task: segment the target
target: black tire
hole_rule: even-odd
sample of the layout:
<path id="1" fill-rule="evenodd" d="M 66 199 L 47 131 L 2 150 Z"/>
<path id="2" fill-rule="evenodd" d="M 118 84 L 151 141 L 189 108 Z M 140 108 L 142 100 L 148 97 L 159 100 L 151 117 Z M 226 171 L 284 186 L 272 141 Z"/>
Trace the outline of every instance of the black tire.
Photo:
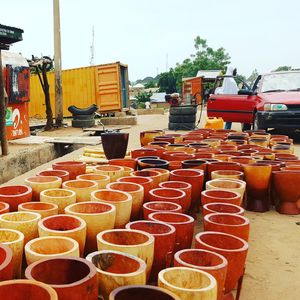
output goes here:
<path id="1" fill-rule="evenodd" d="M 253 130 L 257 130 L 262 129 L 267 130 L 267 128 L 260 125 L 259 126 L 257 114 L 255 114 L 254 117 L 253 126 Z"/>
<path id="2" fill-rule="evenodd" d="M 46 72 L 48 72 L 52 70 L 53 66 L 53 61 L 50 57 L 46 56 L 41 57 L 47 59 L 52 62 L 46 64 Z M 38 67 L 40 70 L 41 72 L 43 69 L 43 68 L 40 64 Z"/>
<path id="3" fill-rule="evenodd" d="M 95 104 L 93 104 L 87 108 L 79 108 L 74 105 L 72 105 L 68 107 L 68 111 L 72 113 L 72 115 L 89 115 L 93 114 L 98 110 L 98 106 Z"/>
<path id="4" fill-rule="evenodd" d="M 95 125 L 95 120 L 93 119 L 89 119 L 91 120 L 72 120 L 72 127 L 79 128 L 84 128 L 91 127 Z"/>
<path id="5" fill-rule="evenodd" d="M 247 123 L 241 123 L 242 131 L 251 130 L 252 125 Z"/>
<path id="6" fill-rule="evenodd" d="M 191 122 L 195 123 L 196 121 L 196 115 L 194 114 L 192 115 L 169 115 L 169 122 L 172 123 L 193 123 Z"/>
<path id="7" fill-rule="evenodd" d="M 195 129 L 195 125 L 194 121 L 193 123 L 175 123 L 169 122 L 168 127 L 169 130 L 191 130 Z"/>
<path id="8" fill-rule="evenodd" d="M 175 107 L 170 107 L 169 115 L 195 115 L 197 112 L 197 106 L 179 106 Z"/>
<path id="9" fill-rule="evenodd" d="M 94 116 L 96 115 L 92 114 L 90 115 L 73 115 L 73 120 L 90 120 L 94 119 Z"/>

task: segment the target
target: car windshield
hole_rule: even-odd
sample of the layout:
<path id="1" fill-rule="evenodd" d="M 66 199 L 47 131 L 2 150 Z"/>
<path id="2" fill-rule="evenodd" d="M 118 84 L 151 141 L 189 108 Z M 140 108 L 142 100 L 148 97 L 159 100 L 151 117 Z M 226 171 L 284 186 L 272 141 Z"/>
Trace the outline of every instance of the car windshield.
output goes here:
<path id="1" fill-rule="evenodd" d="M 300 91 L 300 72 L 292 72 L 288 73 L 277 73 L 270 74 L 263 76 L 263 78 L 261 84 L 260 92 L 264 93 L 269 92 L 291 91 Z"/>

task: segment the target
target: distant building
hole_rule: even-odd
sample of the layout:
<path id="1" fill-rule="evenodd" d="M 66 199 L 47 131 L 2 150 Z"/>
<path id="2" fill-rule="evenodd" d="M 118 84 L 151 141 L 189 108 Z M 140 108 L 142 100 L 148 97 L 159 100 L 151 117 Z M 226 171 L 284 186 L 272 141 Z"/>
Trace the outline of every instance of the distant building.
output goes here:
<path id="1" fill-rule="evenodd" d="M 151 97 L 151 107 L 154 108 L 169 108 L 169 103 L 165 101 L 165 97 L 166 93 L 164 92 L 156 92 L 158 93 L 153 93 L 153 95 Z"/>
<path id="2" fill-rule="evenodd" d="M 166 93 L 165 92 L 162 92 L 158 93 L 153 93 L 153 95 L 151 97 L 151 101 L 152 103 L 165 102 L 165 97 Z"/>
<path id="3" fill-rule="evenodd" d="M 152 88 L 148 88 L 144 90 L 147 92 L 157 93 L 159 89 L 159 87 L 154 87 Z"/>
<path id="4" fill-rule="evenodd" d="M 140 89 L 144 89 L 145 87 L 143 84 L 139 83 L 135 85 L 132 87 L 134 90 Z"/>

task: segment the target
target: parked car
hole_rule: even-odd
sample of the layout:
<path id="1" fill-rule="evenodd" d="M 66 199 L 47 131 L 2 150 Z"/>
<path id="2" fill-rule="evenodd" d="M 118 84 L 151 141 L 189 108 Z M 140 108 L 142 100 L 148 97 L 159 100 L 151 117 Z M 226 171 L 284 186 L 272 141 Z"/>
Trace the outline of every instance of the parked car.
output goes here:
<path id="1" fill-rule="evenodd" d="M 251 88 L 246 83 L 242 83 L 243 87 L 235 95 L 215 94 L 211 94 L 208 100 L 207 109 L 208 117 L 222 117 L 225 122 L 238 122 L 243 124 L 242 129 L 244 130 L 252 128 L 255 129 L 281 128 L 290 129 L 300 129 L 300 71 L 288 71 L 286 72 L 274 72 L 258 76 Z M 223 76 L 221 76 L 216 79 L 215 87 L 219 86 Z"/>

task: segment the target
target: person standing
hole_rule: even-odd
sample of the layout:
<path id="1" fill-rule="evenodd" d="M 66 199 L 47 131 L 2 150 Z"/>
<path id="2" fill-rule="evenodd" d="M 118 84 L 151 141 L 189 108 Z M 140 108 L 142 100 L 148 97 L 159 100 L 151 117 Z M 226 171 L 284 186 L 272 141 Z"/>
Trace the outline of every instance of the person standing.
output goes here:
<path id="1" fill-rule="evenodd" d="M 215 94 L 221 94 L 234 95 L 238 94 L 238 90 L 239 90 L 236 82 L 233 76 L 235 76 L 237 71 L 231 67 L 227 67 L 226 74 L 224 75 L 229 77 L 224 77 L 223 81 L 222 86 L 217 88 L 215 92 Z M 233 122 L 226 122 L 225 125 L 224 129 L 231 129 L 232 123 Z"/>

